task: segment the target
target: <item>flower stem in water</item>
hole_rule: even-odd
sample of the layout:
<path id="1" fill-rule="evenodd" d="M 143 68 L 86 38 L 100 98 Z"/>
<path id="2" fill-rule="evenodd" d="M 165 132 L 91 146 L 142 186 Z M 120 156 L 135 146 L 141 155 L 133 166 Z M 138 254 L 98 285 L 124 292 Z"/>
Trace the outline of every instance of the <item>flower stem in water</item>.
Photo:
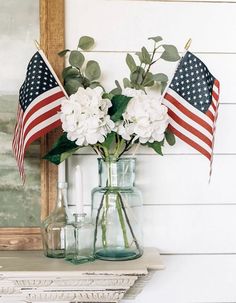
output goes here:
<path id="1" fill-rule="evenodd" d="M 125 248 L 128 248 L 129 246 L 128 239 L 127 235 L 126 226 L 123 215 L 122 210 L 122 208 L 119 194 L 117 192 L 116 195 L 116 206 L 119 218 L 120 224 L 122 229 L 124 244 Z"/>
<path id="2" fill-rule="evenodd" d="M 107 217 L 109 205 L 109 200 L 108 202 L 109 196 L 108 198 L 108 193 L 106 193 L 105 196 L 105 205 L 103 205 L 103 211 L 101 223 L 102 233 L 102 239 L 103 247 L 107 247 L 107 238 L 106 234 L 107 232 Z"/>

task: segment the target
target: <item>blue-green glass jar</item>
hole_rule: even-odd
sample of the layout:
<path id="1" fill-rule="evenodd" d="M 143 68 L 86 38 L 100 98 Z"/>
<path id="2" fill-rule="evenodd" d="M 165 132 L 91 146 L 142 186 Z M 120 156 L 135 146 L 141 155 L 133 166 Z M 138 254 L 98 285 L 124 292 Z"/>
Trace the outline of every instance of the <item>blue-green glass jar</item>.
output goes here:
<path id="1" fill-rule="evenodd" d="M 99 181 L 99 186 L 93 189 L 92 194 L 92 219 L 95 227 L 94 244 L 94 253 L 96 258 L 106 260 L 128 260 L 137 258 L 141 256 L 143 252 L 142 242 L 142 196 L 140 191 L 136 188 L 134 183 L 135 179 L 135 158 L 122 158 L 116 161 L 112 159 L 105 161 L 102 159 L 98 159 Z"/>

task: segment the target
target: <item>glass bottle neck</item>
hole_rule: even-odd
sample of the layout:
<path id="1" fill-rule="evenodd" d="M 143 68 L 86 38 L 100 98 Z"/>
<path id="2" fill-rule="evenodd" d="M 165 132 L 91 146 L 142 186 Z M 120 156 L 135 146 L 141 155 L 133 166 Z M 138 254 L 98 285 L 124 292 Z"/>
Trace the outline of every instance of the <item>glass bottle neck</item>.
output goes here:
<path id="1" fill-rule="evenodd" d="M 79 213 L 75 213 L 73 214 L 74 218 L 74 223 L 75 225 L 84 223 L 84 222 L 86 218 L 86 213 L 82 213 L 78 214 Z"/>
<path id="2" fill-rule="evenodd" d="M 122 187 L 126 188 L 135 186 L 134 185 L 135 175 L 135 159 L 133 158 L 122 158 L 117 161 L 105 161 L 102 159 L 98 159 L 99 175 L 99 186 L 102 187 Z"/>
<path id="3" fill-rule="evenodd" d="M 63 191 L 61 188 L 58 188 L 58 194 L 57 203 L 56 207 L 59 208 L 63 207 L 64 206 Z"/>
<path id="4" fill-rule="evenodd" d="M 65 208 L 66 210 L 67 204 L 67 183 L 58 183 L 58 189 L 57 198 L 57 202 L 55 208 L 56 209 L 61 208 Z"/>

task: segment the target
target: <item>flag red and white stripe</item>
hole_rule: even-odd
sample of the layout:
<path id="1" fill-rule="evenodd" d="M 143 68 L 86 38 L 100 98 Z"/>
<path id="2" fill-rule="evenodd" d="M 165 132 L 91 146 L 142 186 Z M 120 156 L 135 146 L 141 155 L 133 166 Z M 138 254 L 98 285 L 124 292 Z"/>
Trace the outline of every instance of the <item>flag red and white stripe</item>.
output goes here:
<path id="1" fill-rule="evenodd" d="M 204 113 L 200 111 L 188 102 L 175 91 L 169 87 L 167 91 L 164 96 L 163 102 L 168 108 L 168 113 L 170 117 L 170 122 L 169 127 L 172 132 L 178 137 L 206 157 L 211 161 L 211 165 L 210 174 L 212 169 L 213 151 L 214 143 L 214 137 L 218 113 L 219 101 L 219 92 L 220 88 L 219 81 L 215 79 L 214 81 L 212 93 L 212 100 L 211 104 L 206 112 Z"/>
<path id="2" fill-rule="evenodd" d="M 43 136 L 52 130 L 61 125 L 61 122 L 59 114 L 62 100 L 66 98 L 65 92 L 58 83 L 59 81 L 52 72 L 52 68 L 41 52 L 37 52 L 40 57 L 36 56 L 36 60 L 41 60 L 39 64 L 41 63 L 39 71 L 40 78 L 37 77 L 38 71 L 37 65 L 34 65 L 35 69 L 32 68 L 33 79 L 39 78 L 37 82 L 34 83 L 29 75 L 26 76 L 26 79 L 21 89 L 22 103 L 18 104 L 17 120 L 14 133 L 13 144 L 12 142 L 13 152 L 19 168 L 20 175 L 24 183 L 25 179 L 24 162 L 25 153 L 30 144 L 39 138 Z M 31 91 L 35 91 L 35 98 L 31 98 L 29 102 L 29 96 L 26 92 L 26 88 L 30 89 L 32 87 Z M 27 83 L 32 83 L 32 86 L 27 86 Z M 32 61 L 35 56 L 32 59 L 30 64 L 38 61 Z M 52 83 L 54 84 L 49 86 L 48 83 Z M 25 97 L 28 95 L 28 98 Z"/>

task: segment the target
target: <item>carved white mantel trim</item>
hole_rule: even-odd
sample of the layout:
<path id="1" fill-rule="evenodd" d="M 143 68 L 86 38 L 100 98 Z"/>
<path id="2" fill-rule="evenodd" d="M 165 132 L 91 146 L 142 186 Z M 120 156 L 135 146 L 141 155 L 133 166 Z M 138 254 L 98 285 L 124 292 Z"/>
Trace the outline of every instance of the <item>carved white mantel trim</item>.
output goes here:
<path id="1" fill-rule="evenodd" d="M 0 252 L 0 302 L 18 302 L 18 301 L 30 303 L 36 302 L 40 303 L 53 302 L 63 303 L 78 302 L 100 302 L 115 303 L 120 301 L 124 296 L 128 299 L 134 299 L 142 290 L 144 286 L 156 270 L 164 269 L 157 249 L 147 248 L 144 254 L 141 258 L 132 261 L 116 262 L 97 261 L 93 263 L 78 265 L 74 265 L 62 260 L 45 258 L 41 252 Z"/>

